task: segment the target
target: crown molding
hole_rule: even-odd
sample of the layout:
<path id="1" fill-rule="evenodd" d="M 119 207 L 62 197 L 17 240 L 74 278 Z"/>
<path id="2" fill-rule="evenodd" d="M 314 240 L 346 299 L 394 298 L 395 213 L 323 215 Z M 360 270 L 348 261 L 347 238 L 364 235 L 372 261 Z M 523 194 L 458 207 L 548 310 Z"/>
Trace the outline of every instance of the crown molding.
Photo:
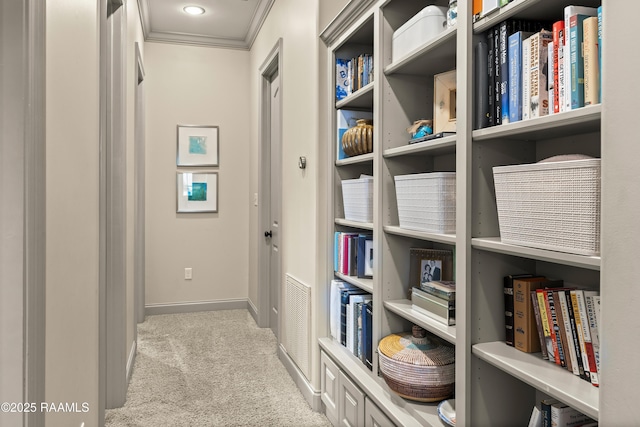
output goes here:
<path id="1" fill-rule="evenodd" d="M 264 0 L 260 1 L 250 23 L 245 39 L 237 39 L 214 37 L 199 35 L 154 31 L 151 26 L 148 0 L 137 0 L 142 28 L 145 41 L 164 43 L 169 43 L 189 45 L 244 50 L 249 50 L 256 38 L 275 0 Z"/>
<path id="2" fill-rule="evenodd" d="M 327 46 L 331 45 L 338 37 L 360 17 L 362 13 L 370 7 L 377 0 L 351 0 L 326 27 L 320 34 L 320 37 Z"/>

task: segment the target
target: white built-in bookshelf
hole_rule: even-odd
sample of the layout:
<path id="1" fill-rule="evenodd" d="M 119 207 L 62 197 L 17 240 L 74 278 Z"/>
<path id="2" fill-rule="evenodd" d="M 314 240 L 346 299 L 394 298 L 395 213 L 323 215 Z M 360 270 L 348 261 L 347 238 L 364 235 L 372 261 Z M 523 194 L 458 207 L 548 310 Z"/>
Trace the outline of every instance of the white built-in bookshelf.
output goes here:
<path id="1" fill-rule="evenodd" d="M 326 235 L 327 252 L 332 252 L 334 231 L 373 231 L 374 240 L 374 279 L 365 281 L 333 273 L 333 256 L 326 267 L 330 277 L 345 280 L 373 293 L 373 368 L 372 372 L 329 336 L 328 325 L 320 325 L 319 347 L 395 425 L 442 425 L 437 415 L 437 404 L 419 404 L 397 397 L 378 374 L 377 343 L 388 334 L 410 330 L 415 323 L 456 346 L 456 425 L 526 426 L 533 406 L 544 397 L 553 397 L 596 419 L 600 418 L 601 397 L 608 384 L 604 375 L 600 389 L 540 357 L 539 353 L 527 354 L 505 344 L 503 282 L 505 275 L 527 272 L 560 279 L 583 288 L 600 290 L 604 302 L 607 297 L 600 280 L 605 263 L 600 256 L 582 256 L 501 243 L 492 172 L 494 166 L 530 163 L 558 154 L 583 154 L 601 158 L 601 128 L 606 105 L 596 105 L 549 116 L 509 124 L 474 130 L 474 48 L 486 32 L 508 17 L 551 21 L 562 20 L 564 7 L 573 3 L 596 7 L 600 1 L 540 0 L 514 0 L 497 12 L 474 23 L 470 13 L 471 2 L 458 2 L 458 24 L 394 62 L 390 62 L 392 33 L 428 4 L 448 5 L 448 1 L 375 0 L 357 17 L 337 16 L 338 20 L 352 23 L 336 33 L 322 36 L 327 43 L 328 83 L 325 94 L 329 98 L 327 158 L 329 202 Z M 393 177 L 413 173 L 452 171 L 457 173 L 456 230 L 454 234 L 425 233 L 400 228 Z M 455 279 L 457 283 L 456 326 L 445 326 L 413 309 L 409 295 L 409 248 L 451 249 L 455 256 Z M 416 120 L 433 116 L 433 75 L 457 69 L 457 134 L 439 140 L 409 145 L 406 129 Z M 363 109 L 374 113 L 374 153 L 336 161 L 336 109 Z M 373 48 L 375 80 L 363 89 L 335 103 L 334 58 L 357 53 L 363 44 Z M 356 178 L 361 174 L 374 175 L 374 223 L 361 223 L 344 220 L 340 180 Z M 320 310 L 329 311 L 323 300 Z"/>

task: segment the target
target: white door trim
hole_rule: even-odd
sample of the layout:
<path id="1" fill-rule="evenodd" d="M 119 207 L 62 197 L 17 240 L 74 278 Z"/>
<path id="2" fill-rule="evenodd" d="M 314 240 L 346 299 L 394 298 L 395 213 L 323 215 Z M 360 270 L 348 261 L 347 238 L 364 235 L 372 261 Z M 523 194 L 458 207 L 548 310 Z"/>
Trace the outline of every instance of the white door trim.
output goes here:
<path id="1" fill-rule="evenodd" d="M 270 118 L 268 113 L 271 101 L 270 82 L 275 72 L 279 72 L 280 86 L 280 116 L 282 121 L 283 83 L 283 72 L 282 51 L 283 41 L 280 37 L 258 70 L 260 74 L 259 129 L 259 164 L 258 168 L 260 203 L 258 222 L 259 241 L 258 260 L 259 271 L 258 278 L 258 327 L 269 327 L 270 305 L 269 270 L 270 248 L 269 241 L 263 238 L 264 230 L 269 230 L 271 226 L 269 218 L 270 201 L 263 196 L 270 194 L 269 181 L 261 178 L 270 175 L 270 167 L 269 152 L 267 148 L 270 137 Z"/>
<path id="2" fill-rule="evenodd" d="M 139 43 L 135 42 L 135 49 L 136 60 L 135 69 L 135 104 L 134 131 L 135 135 L 134 150 L 134 268 L 134 304 L 136 323 L 142 323 L 145 319 L 145 264 L 146 260 L 145 253 L 145 164 L 145 108 L 144 85 L 145 71 Z M 134 327 L 134 338 L 137 342 L 137 327 Z"/>

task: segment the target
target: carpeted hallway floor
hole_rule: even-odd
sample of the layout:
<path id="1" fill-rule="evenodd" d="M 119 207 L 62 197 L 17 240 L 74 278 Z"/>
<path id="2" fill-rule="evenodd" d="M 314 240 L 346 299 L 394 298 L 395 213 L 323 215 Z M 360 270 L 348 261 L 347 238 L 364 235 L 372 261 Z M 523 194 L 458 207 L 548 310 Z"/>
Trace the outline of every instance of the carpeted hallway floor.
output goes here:
<path id="1" fill-rule="evenodd" d="M 252 426 L 273 427 L 287 426 L 300 427 L 331 426 L 325 416 L 312 411 L 277 357 L 276 340 L 270 329 L 260 329 L 245 309 L 184 314 L 149 316 L 144 323 L 138 326 L 138 352 L 124 407 L 106 411 L 106 427 Z"/>

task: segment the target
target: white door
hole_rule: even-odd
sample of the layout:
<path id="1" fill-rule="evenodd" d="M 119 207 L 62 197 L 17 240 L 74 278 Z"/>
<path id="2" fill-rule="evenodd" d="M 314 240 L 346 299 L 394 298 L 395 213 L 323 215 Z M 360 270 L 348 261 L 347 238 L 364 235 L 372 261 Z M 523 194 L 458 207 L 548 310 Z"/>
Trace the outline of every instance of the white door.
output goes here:
<path id="1" fill-rule="evenodd" d="M 270 81 L 270 138 L 270 176 L 269 219 L 270 229 L 266 232 L 265 237 L 270 240 L 269 279 L 269 326 L 277 338 L 279 331 L 279 311 L 281 280 L 280 224 L 281 182 L 281 140 L 280 83 L 279 74 L 277 69 Z"/>

